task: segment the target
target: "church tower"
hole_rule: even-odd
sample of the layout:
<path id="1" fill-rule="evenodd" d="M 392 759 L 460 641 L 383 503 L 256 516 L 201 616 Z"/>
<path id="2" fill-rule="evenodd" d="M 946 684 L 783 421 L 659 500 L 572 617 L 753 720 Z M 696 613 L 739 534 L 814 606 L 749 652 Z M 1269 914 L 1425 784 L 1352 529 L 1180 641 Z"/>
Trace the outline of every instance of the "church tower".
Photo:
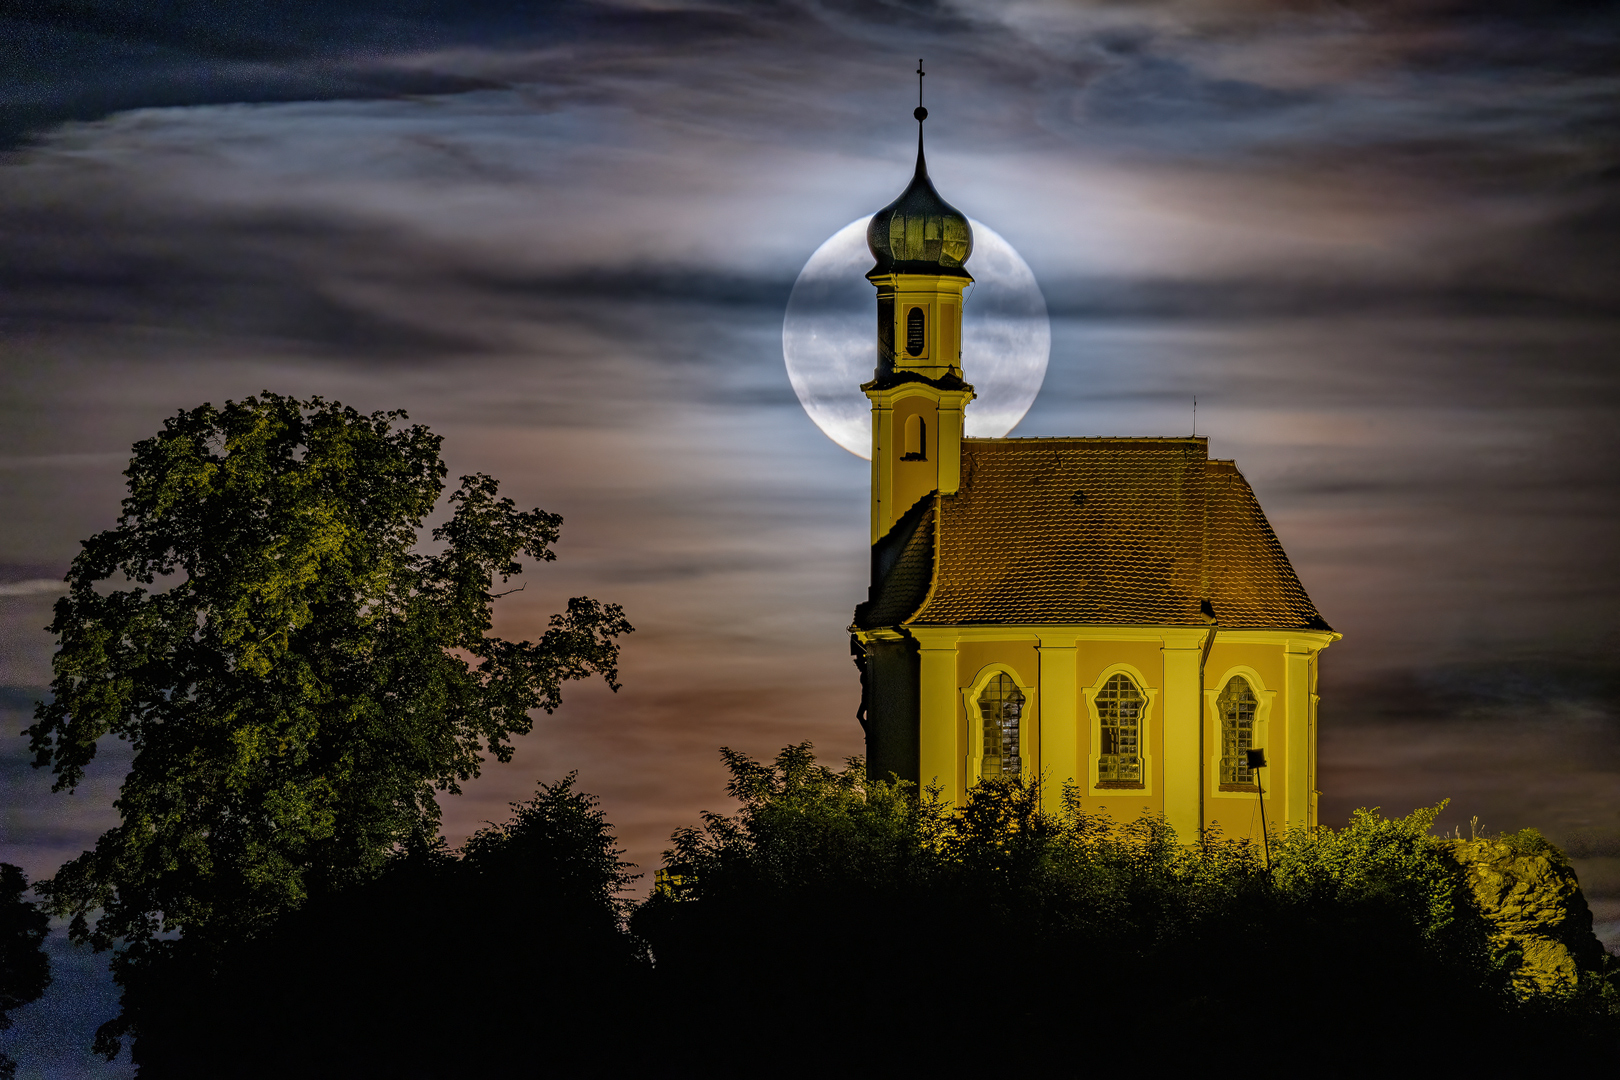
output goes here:
<path id="1" fill-rule="evenodd" d="M 1319 652 L 1340 638 L 1316 611 L 1236 463 L 1209 459 L 1207 440 L 1196 436 L 1057 438 L 965 438 L 964 415 L 975 395 L 962 370 L 962 308 L 974 238 L 967 217 L 940 198 L 928 175 L 920 126 L 915 174 L 902 195 L 874 216 L 867 231 L 877 303 L 877 366 L 862 388 L 872 405 L 871 586 L 849 629 L 861 674 L 869 776 L 938 785 L 945 799 L 960 804 L 978 781 L 1017 775 L 1040 778 L 1047 804 L 1056 809 L 1067 786 L 1086 810 L 1128 820 L 1144 812 L 1162 815 L 1188 843 L 1211 832 L 1255 836 L 1261 819 L 1292 828 L 1316 822 L 1316 682 Z"/>
<path id="2" fill-rule="evenodd" d="M 972 231 L 966 216 L 940 198 L 927 173 L 922 128 L 927 112 L 920 105 L 916 111 L 919 127 L 915 174 L 902 195 L 872 217 L 866 238 L 876 263 L 866 276 L 877 288 L 877 364 L 873 379 L 861 387 L 873 404 L 871 542 L 876 543 L 906 511 L 932 492 L 955 493 L 959 483 L 964 408 L 973 396 L 973 388 L 963 381 L 961 367 L 963 291 L 974 281 L 964 266 L 972 251 Z"/>
<path id="3" fill-rule="evenodd" d="M 928 112 L 919 104 L 914 114 L 919 126 L 916 166 L 912 180 L 899 197 L 871 217 L 866 238 L 876 264 L 865 276 L 877 288 L 877 362 L 873 379 L 860 387 L 872 403 L 871 507 L 872 581 L 886 577 L 906 545 L 917 543 L 918 518 L 936 493 L 955 494 L 960 482 L 964 411 L 974 395 L 961 370 L 963 292 L 974 281 L 964 266 L 972 251 L 972 231 L 967 217 L 942 199 L 928 176 L 922 131 Z M 920 726 L 916 642 L 906 634 L 879 632 L 856 645 L 864 683 L 862 715 L 868 731 L 868 764 L 873 776 L 896 775 L 917 782 Z"/>

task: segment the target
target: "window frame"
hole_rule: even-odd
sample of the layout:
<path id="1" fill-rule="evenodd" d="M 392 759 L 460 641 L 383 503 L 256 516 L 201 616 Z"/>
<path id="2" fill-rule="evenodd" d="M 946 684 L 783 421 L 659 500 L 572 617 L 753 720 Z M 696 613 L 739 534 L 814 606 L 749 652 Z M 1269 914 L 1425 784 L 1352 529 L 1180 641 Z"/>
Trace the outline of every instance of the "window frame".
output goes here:
<path id="1" fill-rule="evenodd" d="M 1152 796 L 1156 787 L 1153 746 L 1155 711 L 1160 688 L 1152 686 L 1137 667 L 1124 663 L 1116 663 L 1102 670 L 1092 685 L 1080 688 L 1090 723 L 1089 753 L 1086 794 L 1090 796 L 1118 796 L 1141 797 Z M 1138 737 L 1142 769 L 1141 783 L 1100 780 L 1101 747 L 1101 718 L 1097 698 L 1114 676 L 1122 674 L 1130 678 L 1144 698 L 1139 724 Z"/>
<path id="2" fill-rule="evenodd" d="M 1206 740 L 1206 790 L 1209 797 L 1256 800 L 1260 797 L 1258 785 L 1224 784 L 1221 779 L 1221 761 L 1224 744 L 1222 721 L 1218 704 L 1220 696 L 1232 678 L 1241 677 L 1247 680 L 1256 700 L 1252 746 L 1267 751 L 1267 772 L 1263 778 L 1269 790 L 1271 773 L 1284 767 L 1281 754 L 1274 761 L 1271 754 L 1270 726 L 1272 710 L 1278 692 L 1267 688 L 1258 671 L 1247 665 L 1233 665 L 1222 672 L 1204 691 L 1204 717 Z"/>
<path id="3" fill-rule="evenodd" d="M 1010 664 L 995 662 L 980 669 L 962 692 L 962 702 L 967 731 L 967 753 L 964 766 L 966 787 L 970 787 L 981 779 L 984 754 L 982 717 L 979 712 L 978 699 L 991 680 L 998 674 L 1007 675 L 1025 698 L 1019 722 L 1019 753 L 1022 776 L 1031 777 L 1038 774 L 1038 748 L 1036 720 L 1039 699 L 1035 685 L 1024 681 L 1017 670 Z"/>

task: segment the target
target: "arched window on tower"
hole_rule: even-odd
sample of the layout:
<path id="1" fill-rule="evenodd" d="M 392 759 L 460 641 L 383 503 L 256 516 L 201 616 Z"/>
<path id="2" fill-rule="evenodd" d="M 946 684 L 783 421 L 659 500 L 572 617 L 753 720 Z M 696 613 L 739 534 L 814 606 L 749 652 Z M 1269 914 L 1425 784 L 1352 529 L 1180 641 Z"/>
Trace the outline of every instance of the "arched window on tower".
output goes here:
<path id="1" fill-rule="evenodd" d="M 923 354 L 925 347 L 925 310 L 921 307 L 911 307 L 907 313 L 906 351 L 909 356 L 916 357 Z"/>
<path id="2" fill-rule="evenodd" d="M 980 774 L 981 780 L 1004 776 L 1016 777 L 1021 771 L 1020 725 L 1025 698 L 1011 677 L 1002 672 L 991 678 L 979 695 L 978 704 L 981 714 L 983 741 L 983 754 Z"/>
<path id="3" fill-rule="evenodd" d="M 903 454 L 901 460 L 910 461 L 919 461 L 926 460 L 927 439 L 926 434 L 926 422 L 921 415 L 913 414 L 906 418 L 904 428 Z"/>
<path id="4" fill-rule="evenodd" d="M 1139 785 L 1142 781 L 1141 721 L 1145 699 L 1140 689 L 1128 675 L 1119 673 L 1112 676 L 1097 694 L 1095 701 L 1100 723 L 1100 751 L 1098 761 L 1098 783 Z"/>
<path id="5" fill-rule="evenodd" d="M 1247 679 L 1241 676 L 1233 676 L 1227 683 L 1217 699 L 1217 711 L 1221 721 L 1222 735 L 1222 752 L 1220 774 L 1221 788 L 1226 789 L 1246 790 L 1254 788 L 1255 777 L 1247 762 L 1246 752 L 1254 746 L 1254 727 L 1257 699 Z"/>

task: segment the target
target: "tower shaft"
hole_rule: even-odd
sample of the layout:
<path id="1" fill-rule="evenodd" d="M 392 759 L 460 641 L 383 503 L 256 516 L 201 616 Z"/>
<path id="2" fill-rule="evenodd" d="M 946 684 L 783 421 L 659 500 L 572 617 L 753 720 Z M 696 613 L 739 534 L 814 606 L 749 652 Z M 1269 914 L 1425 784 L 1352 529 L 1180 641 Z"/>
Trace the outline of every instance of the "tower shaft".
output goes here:
<path id="1" fill-rule="evenodd" d="M 960 364 L 963 291 L 972 280 L 963 274 L 874 273 L 868 276 L 878 290 L 878 363 L 874 379 L 862 387 L 873 405 L 871 539 L 874 544 L 921 498 L 933 492 L 952 495 L 959 486 L 964 409 L 974 396 L 972 387 L 963 381 Z"/>

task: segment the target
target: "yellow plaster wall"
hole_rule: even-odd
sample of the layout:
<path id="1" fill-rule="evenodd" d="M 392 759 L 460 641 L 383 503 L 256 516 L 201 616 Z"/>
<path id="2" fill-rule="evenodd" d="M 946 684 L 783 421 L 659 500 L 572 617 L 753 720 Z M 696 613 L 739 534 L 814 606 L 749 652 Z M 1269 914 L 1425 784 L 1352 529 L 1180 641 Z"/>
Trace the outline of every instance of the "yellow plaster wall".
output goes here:
<path id="1" fill-rule="evenodd" d="M 876 282 L 881 297 L 888 289 L 893 289 L 895 361 L 897 367 L 929 368 L 959 366 L 961 347 L 961 318 L 963 289 L 972 279 L 949 276 L 899 274 L 888 280 L 892 283 Z M 923 352 L 912 357 L 906 350 L 907 321 L 910 309 L 921 307 L 925 311 Z"/>
<path id="2" fill-rule="evenodd" d="M 1162 646 L 1159 640 L 1082 640 L 1076 643 L 1076 666 L 1079 685 L 1083 687 L 1093 686 L 1106 668 L 1118 663 L 1129 664 L 1141 671 L 1151 688 L 1160 688 L 1162 684 Z"/>
<path id="3" fill-rule="evenodd" d="M 1285 764 L 1288 760 L 1288 696 L 1285 692 L 1286 668 L 1286 648 L 1280 643 L 1222 643 L 1218 636 L 1205 668 L 1205 688 L 1216 692 L 1224 688 L 1223 677 L 1232 667 L 1246 666 L 1253 669 L 1262 683 L 1254 689 L 1273 693 L 1263 744 L 1269 765 L 1262 773 L 1266 824 L 1275 832 L 1283 826 L 1288 787 Z M 1245 792 L 1222 792 L 1210 777 L 1211 768 L 1206 767 L 1205 828 L 1218 826 L 1223 837 L 1260 839 L 1261 819 L 1256 794 Z M 1221 752 L 1220 718 L 1211 707 L 1204 717 L 1206 761 L 1218 762 Z"/>
<path id="4" fill-rule="evenodd" d="M 1285 676 L 1283 647 L 1278 644 L 1245 643 L 1223 644 L 1218 634 L 1205 667 L 1206 689 L 1222 689 L 1217 681 L 1225 671 L 1234 666 L 1251 666 L 1264 682 L 1267 689 L 1280 690 Z"/>
<path id="5" fill-rule="evenodd" d="M 1320 657 L 1318 653 L 1312 656 L 1310 663 L 1310 685 L 1308 727 L 1308 769 L 1310 784 L 1307 824 L 1313 828 L 1319 824 L 1319 801 L 1320 791 L 1317 786 L 1320 782 L 1318 774 L 1318 707 L 1319 703 L 1318 684 Z"/>
<path id="6" fill-rule="evenodd" d="M 1290 720 L 1288 695 L 1284 686 L 1278 686 L 1279 693 L 1271 714 L 1265 749 L 1268 765 L 1262 772 L 1261 779 L 1268 827 L 1275 829 L 1284 824 L 1290 791 L 1287 774 L 1291 748 L 1289 734 Z"/>
<path id="7" fill-rule="evenodd" d="M 1036 686 L 1038 681 L 1038 663 L 1035 639 L 1002 641 L 973 641 L 960 643 L 958 647 L 958 685 L 963 688 L 970 686 L 973 679 L 985 666 L 997 663 L 1004 664 L 1015 670 L 1021 683 L 1028 686 Z"/>
<path id="8" fill-rule="evenodd" d="M 893 495 L 890 507 L 890 523 L 913 506 L 918 500 L 938 488 L 939 438 L 939 421 L 937 403 L 931 398 L 918 395 L 901 398 L 895 402 L 892 421 L 894 435 L 886 452 L 893 457 Z M 926 425 L 926 461 L 903 461 L 905 423 L 911 415 L 921 415 Z"/>
<path id="9" fill-rule="evenodd" d="M 1146 681 L 1145 689 L 1163 689 L 1162 643 L 1157 640 L 1125 640 L 1091 639 L 1076 642 L 1076 697 L 1079 707 L 1077 744 L 1083 807 L 1087 812 L 1107 812 L 1120 821 L 1131 821 L 1143 812 L 1158 813 L 1162 811 L 1164 786 L 1162 773 L 1164 758 L 1162 695 L 1149 715 L 1147 748 L 1151 761 L 1150 792 L 1128 791 L 1115 795 L 1103 795 L 1093 792 L 1090 786 L 1094 778 L 1090 773 L 1093 731 L 1082 688 L 1095 686 L 1106 669 L 1116 664 L 1128 664 L 1140 671 Z"/>
<path id="10" fill-rule="evenodd" d="M 1146 813 L 1188 812 L 1188 821 L 1177 828 L 1196 831 L 1196 790 L 1169 791 L 1166 701 L 1176 694 L 1187 695 L 1196 684 L 1196 666 L 1192 667 L 1185 687 L 1166 686 L 1168 645 L 1176 643 L 1175 658 L 1196 664 L 1196 652 L 1187 657 L 1183 633 L 1102 637 L 1093 628 L 1077 627 L 1060 634 L 1048 628 L 1007 627 L 1005 637 L 987 635 L 984 627 L 966 636 L 958 628 L 919 628 L 915 630 L 924 654 L 923 737 L 926 776 L 942 779 L 953 802 L 965 797 L 964 763 L 973 743 L 972 718 L 963 696 L 987 667 L 1005 664 L 1031 696 L 1023 752 L 1028 767 L 1048 771 L 1061 765 L 1039 758 L 1049 739 L 1041 730 L 1048 724 L 1073 725 L 1075 762 L 1071 770 L 1082 783 L 1082 808 L 1126 822 Z M 1297 640 L 1296 633 L 1237 631 L 1240 641 L 1215 641 L 1204 670 L 1202 773 L 1187 769 L 1181 788 L 1201 774 L 1205 826 L 1218 823 L 1225 836 L 1258 838 L 1259 816 L 1254 793 L 1220 793 L 1211 766 L 1220 753 L 1220 731 L 1212 697 L 1232 667 L 1252 668 L 1265 703 L 1260 744 L 1267 750 L 1268 766 L 1264 774 L 1266 819 L 1273 830 L 1309 821 L 1315 805 L 1309 796 L 1315 785 L 1313 745 L 1316 661 L 1313 650 L 1329 643 Z M 1122 663 L 1140 672 L 1151 702 L 1147 716 L 1148 789 L 1101 795 L 1091 788 L 1092 724 L 1083 689 L 1096 687 L 1105 671 Z M 1040 643 L 1052 647 L 1054 670 L 1043 673 Z M 1050 680 L 1062 671 L 1064 691 Z"/>

